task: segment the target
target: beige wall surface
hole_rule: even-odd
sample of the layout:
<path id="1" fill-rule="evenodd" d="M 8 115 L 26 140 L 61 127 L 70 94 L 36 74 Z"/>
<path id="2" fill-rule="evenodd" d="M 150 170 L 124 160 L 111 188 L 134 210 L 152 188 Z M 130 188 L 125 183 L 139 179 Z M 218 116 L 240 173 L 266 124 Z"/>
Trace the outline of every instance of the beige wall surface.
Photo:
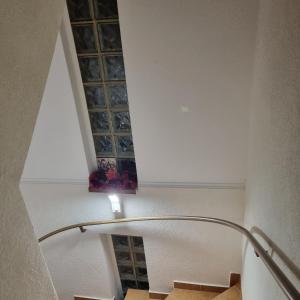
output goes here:
<path id="1" fill-rule="evenodd" d="M 23 1 L 12 0 L 10 1 L 1 1 L 0 10 L 0 36 L 1 40 L 0 55 L 0 179 L 0 281 L 0 299 L 25 300 L 56 299 L 56 294 L 54 289 L 38 245 L 23 201 L 19 191 L 19 181 L 24 164 L 45 84 L 58 30 L 64 3 L 60 0 L 50 1 L 27 0 Z"/>
<path id="2" fill-rule="evenodd" d="M 245 222 L 248 228 L 264 243 L 265 247 L 294 283 L 300 291 L 300 251 L 300 109 L 300 38 L 300 2 L 296 0 L 261 0 L 259 19 L 253 93 L 251 112 L 249 151 L 249 167 L 247 185 L 247 194 Z M 250 245 L 246 251 L 244 260 L 243 283 L 244 300 L 281 300 L 286 298 L 260 260 L 253 255 L 253 250 Z M 266 243 L 264 235 L 270 240 L 271 246 Z"/>

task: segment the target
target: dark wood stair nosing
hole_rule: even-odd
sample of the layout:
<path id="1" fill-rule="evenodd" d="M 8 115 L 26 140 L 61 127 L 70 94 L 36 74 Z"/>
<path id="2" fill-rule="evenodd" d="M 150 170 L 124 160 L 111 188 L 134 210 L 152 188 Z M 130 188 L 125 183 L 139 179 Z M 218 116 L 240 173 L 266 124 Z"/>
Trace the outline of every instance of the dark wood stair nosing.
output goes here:
<path id="1" fill-rule="evenodd" d="M 231 287 L 241 282 L 241 275 L 238 273 L 230 273 L 230 280 L 229 280 L 230 282 L 229 286 Z"/>

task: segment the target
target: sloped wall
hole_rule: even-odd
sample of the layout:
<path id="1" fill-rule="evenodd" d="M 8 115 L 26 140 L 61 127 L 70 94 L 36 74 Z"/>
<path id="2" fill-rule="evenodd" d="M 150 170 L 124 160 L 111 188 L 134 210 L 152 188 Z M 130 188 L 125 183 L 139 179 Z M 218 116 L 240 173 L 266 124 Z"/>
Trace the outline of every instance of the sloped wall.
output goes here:
<path id="1" fill-rule="evenodd" d="M 289 276 L 300 290 L 300 256 L 299 252 L 300 246 L 300 96 L 300 79 L 299 75 L 300 65 L 300 2 L 296 0 L 262 0 L 260 6 L 253 94 L 251 109 L 251 117 L 249 151 L 249 167 L 247 183 L 247 195 L 245 220 L 246 224 L 264 244 L 273 257 Z M 243 290 L 245 300 L 264 300 L 268 299 L 277 300 L 286 298 L 260 260 L 253 255 L 253 248 L 248 246 L 244 255 Z M 274 245 L 270 247 L 264 240 L 263 236 L 267 236 Z"/>
<path id="2" fill-rule="evenodd" d="M 25 1 L 1 1 L 0 14 L 1 23 L 0 28 L 1 43 L 0 52 L 0 93 L 1 97 L 0 108 L 0 186 L 1 193 L 0 203 L 0 299 L 25 300 L 41 299 L 50 300 L 57 299 L 50 277 L 42 256 L 19 189 L 19 182 L 32 134 L 51 60 L 64 4 L 62 0 L 48 1 L 31 0 Z"/>
<path id="3" fill-rule="evenodd" d="M 36 180 L 47 179 L 48 181 L 72 178 L 73 181 L 83 181 L 88 182 L 89 171 L 88 171 L 84 148 L 71 84 L 62 43 L 61 34 L 58 34 L 55 49 L 40 108 L 23 172 L 22 177 L 32 180 Z"/>

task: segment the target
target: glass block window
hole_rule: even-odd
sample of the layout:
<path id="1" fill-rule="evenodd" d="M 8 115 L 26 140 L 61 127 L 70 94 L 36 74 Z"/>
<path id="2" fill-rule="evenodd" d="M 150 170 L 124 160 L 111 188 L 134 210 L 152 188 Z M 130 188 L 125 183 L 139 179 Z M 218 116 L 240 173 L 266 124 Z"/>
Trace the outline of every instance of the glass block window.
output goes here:
<path id="1" fill-rule="evenodd" d="M 137 180 L 135 163 L 134 148 L 131 131 L 131 122 L 129 110 L 124 61 L 123 56 L 121 35 L 119 22 L 117 0 L 67 0 L 67 3 L 80 70 L 89 114 L 98 164 L 98 173 L 92 176 L 92 184 L 89 191 L 98 191 L 109 192 L 113 190 L 128 192 L 134 192 L 137 187 Z"/>
<path id="2" fill-rule="evenodd" d="M 88 0 L 69 0 L 68 3 L 68 8 L 71 22 L 72 21 L 87 21 L 91 20 L 91 16 L 89 7 L 89 3 Z"/>
<path id="3" fill-rule="evenodd" d="M 144 247 L 143 238 L 135 236 L 112 235 L 112 238 L 116 261 L 124 294 L 125 295 L 128 288 L 149 290 L 149 287 L 147 271 L 146 260 L 144 251 Z"/>
<path id="4" fill-rule="evenodd" d="M 118 23 L 106 23 L 102 24 L 98 24 L 98 29 L 101 48 L 102 51 L 122 51 L 122 45 L 121 41 L 120 28 Z"/>
<path id="5" fill-rule="evenodd" d="M 109 105 L 112 107 L 110 108 L 126 107 L 128 104 L 127 92 L 126 85 L 121 83 L 117 83 L 119 84 L 112 84 L 107 86 L 108 92 Z"/>
<path id="6" fill-rule="evenodd" d="M 104 92 L 104 87 L 101 85 L 96 85 L 94 86 L 86 86 L 84 87 L 85 91 L 85 93 L 88 109 L 91 110 L 99 108 L 106 108 L 106 104 Z"/>
<path id="7" fill-rule="evenodd" d="M 130 116 L 128 111 L 121 111 L 119 112 L 113 112 L 112 119 L 113 117 L 113 123 L 115 132 L 127 132 L 131 131 L 131 127 Z"/>
<path id="8" fill-rule="evenodd" d="M 98 58 L 94 56 L 95 57 L 79 57 L 79 64 L 82 78 L 83 82 L 93 82 L 97 81 L 97 82 L 101 81 L 102 77 L 101 67 L 100 62 Z"/>
<path id="9" fill-rule="evenodd" d="M 95 53 L 96 51 L 96 44 L 95 40 L 93 27 L 90 23 L 86 25 L 81 25 L 73 26 L 73 32 L 74 40 L 77 52 L 80 53 Z"/>

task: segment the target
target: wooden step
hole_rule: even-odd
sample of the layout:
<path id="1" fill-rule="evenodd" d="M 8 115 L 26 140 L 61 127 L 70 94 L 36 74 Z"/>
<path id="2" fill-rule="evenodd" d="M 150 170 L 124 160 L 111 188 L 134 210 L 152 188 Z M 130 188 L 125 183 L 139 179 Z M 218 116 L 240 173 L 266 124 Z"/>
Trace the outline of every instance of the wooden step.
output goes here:
<path id="1" fill-rule="evenodd" d="M 166 299 L 167 300 L 209 300 L 214 298 L 220 294 L 216 292 L 201 291 L 189 290 L 185 289 L 181 289 L 175 288 Z"/>
<path id="2" fill-rule="evenodd" d="M 230 288 L 226 291 L 220 294 L 216 297 L 215 296 L 214 300 L 242 300 L 242 296 L 240 284 L 239 283 Z"/>
<path id="3" fill-rule="evenodd" d="M 132 289 L 128 289 L 125 299 L 126 300 L 148 300 L 149 298 L 149 292 L 144 290 Z"/>
<path id="4" fill-rule="evenodd" d="M 203 291 L 192 290 L 186 289 L 174 288 L 172 292 L 167 296 L 166 300 L 242 300 L 242 296 L 240 284 L 238 283 L 232 287 L 222 293 L 215 292 Z M 127 294 L 124 300 L 148 300 L 150 299 L 148 291 L 142 290 L 132 289 L 128 289 Z"/>

